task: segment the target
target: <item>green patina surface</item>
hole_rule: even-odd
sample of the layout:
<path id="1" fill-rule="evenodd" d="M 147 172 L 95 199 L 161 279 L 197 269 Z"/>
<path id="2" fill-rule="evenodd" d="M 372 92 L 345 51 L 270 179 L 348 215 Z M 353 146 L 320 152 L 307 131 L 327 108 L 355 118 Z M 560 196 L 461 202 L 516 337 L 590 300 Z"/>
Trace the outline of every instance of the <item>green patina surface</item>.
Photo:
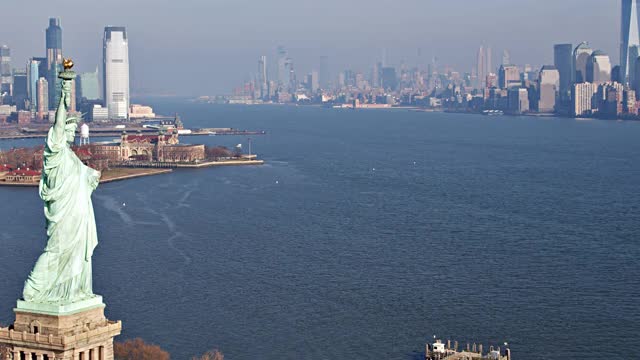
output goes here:
<path id="1" fill-rule="evenodd" d="M 25 283 L 22 300 L 17 307 L 25 310 L 29 309 L 52 313 L 78 310 L 72 304 L 87 306 L 96 306 L 103 301 L 92 292 L 92 268 L 91 257 L 98 242 L 91 196 L 98 184 L 100 173 L 84 165 L 71 149 L 69 145 L 73 142 L 77 125 L 75 119 L 67 116 L 71 100 L 71 80 L 64 77 L 62 81 L 62 95 L 56 113 L 55 122 L 49 131 L 46 139 L 42 179 L 39 185 L 39 193 L 44 202 L 44 211 L 47 222 L 47 244 Z"/>

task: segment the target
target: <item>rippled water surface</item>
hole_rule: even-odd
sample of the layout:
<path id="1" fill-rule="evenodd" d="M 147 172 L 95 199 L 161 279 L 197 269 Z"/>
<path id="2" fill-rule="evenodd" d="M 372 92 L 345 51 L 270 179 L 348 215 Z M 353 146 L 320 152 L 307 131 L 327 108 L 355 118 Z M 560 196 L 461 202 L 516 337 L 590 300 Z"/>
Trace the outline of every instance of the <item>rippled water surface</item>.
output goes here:
<path id="1" fill-rule="evenodd" d="M 93 196 L 100 242 L 94 257 L 94 289 L 105 297 L 109 318 L 124 320 L 123 338 L 141 337 L 170 351 L 174 359 L 184 359 L 218 346 L 228 359 L 419 359 L 425 342 L 433 336 L 497 345 L 509 341 L 516 359 L 564 358 L 577 359 L 595 358 L 603 343 L 612 358 L 640 359 L 636 342 L 640 333 L 640 123 L 416 113 L 405 111 L 350 111 L 297 107 L 244 107 L 201 105 L 158 99 L 152 100 L 158 113 L 179 112 L 188 126 L 212 126 L 267 130 L 269 135 L 253 137 L 253 150 L 268 162 L 265 166 L 199 169 L 102 185 Z M 5 220 L 0 228 L 0 322 L 11 322 L 13 305 L 45 241 L 42 205 L 34 189 L 0 188 L 0 215 Z M 246 137 L 183 137 L 182 142 L 248 146 Z M 0 142 L 0 147 L 38 143 L 34 141 Z"/>

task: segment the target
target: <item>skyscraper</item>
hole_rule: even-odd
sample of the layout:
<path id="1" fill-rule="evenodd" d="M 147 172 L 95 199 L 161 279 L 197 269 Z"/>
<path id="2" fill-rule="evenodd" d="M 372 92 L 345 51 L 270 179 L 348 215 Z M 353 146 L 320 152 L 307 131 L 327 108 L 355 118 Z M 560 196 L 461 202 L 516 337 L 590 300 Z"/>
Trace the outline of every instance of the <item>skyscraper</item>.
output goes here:
<path id="1" fill-rule="evenodd" d="M 538 82 L 539 82 L 538 91 L 539 91 L 538 108 L 538 112 L 552 112 L 555 110 L 556 100 L 558 98 L 561 78 L 559 71 L 556 67 L 547 65 L 542 68 L 540 72 Z"/>
<path id="2" fill-rule="evenodd" d="M 560 101 L 565 102 L 569 100 L 573 75 L 573 48 L 572 44 L 556 44 L 554 47 L 554 64 L 559 74 L 560 78 L 559 89 Z"/>
<path id="3" fill-rule="evenodd" d="M 49 18 L 49 26 L 46 30 L 46 40 L 47 76 L 48 86 L 49 104 L 52 109 L 57 106 L 60 94 L 61 81 L 58 77 L 59 72 L 62 70 L 62 64 L 63 60 L 62 55 L 62 31 L 59 18 Z"/>
<path id="4" fill-rule="evenodd" d="M 508 109 L 510 113 L 516 114 L 520 114 L 528 112 L 530 110 L 530 106 L 528 90 L 525 88 L 515 87 L 508 90 Z"/>
<path id="5" fill-rule="evenodd" d="M 28 83 L 26 69 L 15 70 L 13 75 L 12 92 L 12 97 L 15 104 L 18 110 L 27 110 L 27 105 L 26 107 L 28 96 Z"/>
<path id="6" fill-rule="evenodd" d="M 105 106 L 107 107 L 110 119 L 128 119 L 129 97 L 129 71 L 128 40 L 125 27 L 105 27 L 103 43 L 103 90 Z"/>
<path id="7" fill-rule="evenodd" d="M 267 64 L 267 58 L 264 55 L 260 57 L 258 64 L 258 84 L 260 92 L 260 98 L 264 100 L 269 97 L 268 81 Z"/>
<path id="8" fill-rule="evenodd" d="M 519 70 L 517 66 L 513 65 L 502 65 L 499 70 L 499 75 L 498 73 L 499 78 L 498 83 L 500 88 L 505 89 L 516 87 L 521 87 L 522 83 Z"/>
<path id="9" fill-rule="evenodd" d="M 49 98 L 48 93 L 48 89 L 49 87 L 46 78 L 40 77 L 37 82 L 37 111 L 36 115 L 37 119 L 42 121 L 48 114 L 49 106 L 48 102 Z"/>
<path id="10" fill-rule="evenodd" d="M 279 85 L 284 87 L 288 87 L 289 81 L 288 75 L 288 71 L 286 67 L 287 59 L 287 52 L 283 46 L 279 46 L 277 52 L 277 73 L 276 75 Z"/>
<path id="11" fill-rule="evenodd" d="M 288 57 L 287 56 L 285 63 L 285 68 L 287 75 L 285 79 L 288 83 L 284 86 L 287 91 L 292 93 L 296 91 L 297 87 L 297 80 L 295 72 L 294 63 L 292 59 Z"/>
<path id="12" fill-rule="evenodd" d="M 371 79 L 371 83 L 374 88 L 380 87 L 380 82 L 382 63 L 380 62 L 376 62 L 372 70 Z M 340 86 L 344 86 L 344 82 L 343 80 L 341 84 L 340 80 L 338 84 Z M 340 72 L 339 76 L 345 74 L 341 73 Z"/>
<path id="13" fill-rule="evenodd" d="M 634 59 L 629 52 L 629 47 L 640 45 L 640 36 L 639 5 L 637 0 L 622 0 L 621 17 L 621 32 L 620 55 L 620 76 L 624 84 L 629 80 L 629 72 L 634 63 Z"/>
<path id="14" fill-rule="evenodd" d="M 628 57 L 629 61 L 627 67 L 628 78 L 627 80 L 630 86 L 635 89 L 635 85 L 637 82 L 637 78 L 639 74 L 637 73 L 635 65 L 636 61 L 640 55 L 640 46 L 635 45 L 629 47 L 629 52 Z M 621 73 L 622 71 L 622 65 L 621 67 Z"/>
<path id="15" fill-rule="evenodd" d="M 611 76 L 612 68 L 610 59 L 608 55 L 602 51 L 598 50 L 593 52 L 587 64 L 586 71 L 586 81 L 596 84 L 602 84 L 611 81 Z"/>
<path id="16" fill-rule="evenodd" d="M 636 92 L 637 95 L 640 88 L 640 76 L 636 76 L 635 79 L 634 83 L 631 84 L 631 86 Z M 633 62 L 635 69 L 634 73 L 640 75 L 640 57 L 639 57 Z"/>
<path id="17" fill-rule="evenodd" d="M 319 77 L 318 72 L 315 70 L 308 74 L 307 79 L 307 84 L 309 91 L 314 94 L 318 91 L 319 87 Z"/>
<path id="18" fill-rule="evenodd" d="M 486 49 L 485 57 L 485 61 L 486 69 L 485 75 L 489 75 L 490 74 L 494 72 L 492 61 L 492 49 L 489 45 Z M 487 85 L 485 82 L 485 87 L 487 87 Z M 486 80 L 486 76 L 485 77 Z"/>
<path id="19" fill-rule="evenodd" d="M 581 83 L 586 81 L 586 68 L 592 53 L 593 53 L 593 49 L 590 48 L 587 42 L 583 42 L 575 48 L 573 55 L 573 68 L 575 72 L 575 76 L 573 79 L 573 83 Z"/>
<path id="20" fill-rule="evenodd" d="M 11 55 L 10 48 L 6 45 L 2 45 L 0 48 L 0 93 L 5 93 L 11 96 L 12 88 L 12 82 L 11 59 Z"/>
<path id="21" fill-rule="evenodd" d="M 29 110 L 36 111 L 38 105 L 37 101 L 38 85 L 38 79 L 40 78 L 39 69 L 40 65 L 40 61 L 32 58 L 28 61 L 27 65 L 28 97 L 30 104 Z"/>
<path id="22" fill-rule="evenodd" d="M 396 69 L 393 67 L 383 67 L 381 70 L 381 78 L 382 86 L 385 90 L 389 90 L 393 91 L 397 88 L 398 78 L 397 80 Z"/>
<path id="23" fill-rule="evenodd" d="M 484 51 L 484 47 L 480 46 L 478 50 L 477 57 L 477 70 L 476 68 L 477 74 L 477 83 L 476 88 L 480 89 L 484 88 L 484 86 L 486 79 L 486 68 Z"/>

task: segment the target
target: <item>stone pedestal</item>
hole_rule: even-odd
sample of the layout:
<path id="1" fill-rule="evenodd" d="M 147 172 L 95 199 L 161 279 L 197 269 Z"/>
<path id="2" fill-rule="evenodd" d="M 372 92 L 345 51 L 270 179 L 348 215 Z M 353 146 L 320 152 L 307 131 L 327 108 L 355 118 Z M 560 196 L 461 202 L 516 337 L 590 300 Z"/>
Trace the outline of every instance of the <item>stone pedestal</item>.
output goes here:
<path id="1" fill-rule="evenodd" d="M 121 322 L 108 321 L 104 314 L 104 306 L 101 296 L 78 303 L 64 306 L 52 305 L 37 305 L 19 301 L 17 306 L 14 310 L 16 317 L 14 324 L 8 328 L 0 328 L 0 344 L 8 347 L 10 353 L 8 359 L 17 360 L 113 360 L 113 338 L 121 333 Z"/>

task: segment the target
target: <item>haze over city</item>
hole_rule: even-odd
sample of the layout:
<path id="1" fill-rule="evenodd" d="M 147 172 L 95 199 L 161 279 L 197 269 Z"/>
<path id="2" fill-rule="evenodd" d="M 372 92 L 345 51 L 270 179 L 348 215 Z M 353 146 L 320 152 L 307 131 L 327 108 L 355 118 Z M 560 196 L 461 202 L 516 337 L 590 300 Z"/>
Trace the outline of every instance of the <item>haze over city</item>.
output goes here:
<path id="1" fill-rule="evenodd" d="M 277 45 L 283 45 L 296 62 L 297 70 L 303 74 L 318 68 L 319 56 L 328 56 L 332 74 L 347 68 L 367 70 L 386 53 L 388 64 L 425 65 L 437 56 L 439 65 L 449 65 L 462 72 L 470 71 L 475 64 L 477 47 L 483 44 L 492 46 L 497 61 L 503 49 L 509 49 L 513 64 L 553 64 L 553 44 L 567 42 L 575 44 L 585 40 L 595 48 L 609 53 L 614 63 L 618 63 L 619 31 L 619 2 L 598 0 L 532 1 L 493 0 L 487 1 L 423 1 L 413 0 L 390 4 L 357 0 L 346 2 L 331 0 L 321 2 L 282 0 L 267 1 L 211 1 L 193 0 L 165 3 L 147 0 L 136 1 L 114 0 L 107 5 L 103 2 L 68 0 L 57 3 L 39 0 L 27 2 L 11 1 L 3 4 L 4 20 L 0 40 L 12 49 L 12 66 L 21 68 L 31 56 L 44 55 L 44 31 L 49 17 L 60 17 L 63 31 L 63 53 L 74 58 L 80 71 L 89 71 L 102 63 L 102 32 L 107 25 L 126 26 L 129 36 L 132 94 L 161 94 L 194 95 L 226 93 L 256 72 L 258 56 L 267 55 L 269 71 L 273 71 Z"/>

